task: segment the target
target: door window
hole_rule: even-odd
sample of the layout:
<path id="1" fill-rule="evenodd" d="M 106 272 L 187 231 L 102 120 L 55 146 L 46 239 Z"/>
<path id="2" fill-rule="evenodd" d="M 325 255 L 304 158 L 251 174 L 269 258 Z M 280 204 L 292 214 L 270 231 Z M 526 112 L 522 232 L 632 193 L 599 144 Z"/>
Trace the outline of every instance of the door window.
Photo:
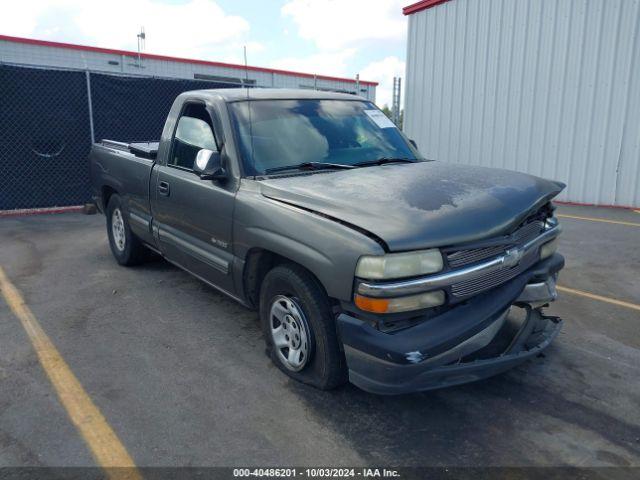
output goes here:
<path id="1" fill-rule="evenodd" d="M 204 105 L 198 104 L 190 104 L 184 109 L 183 113 L 178 122 L 177 128 L 174 137 L 171 156 L 169 161 L 169 165 L 192 170 L 198 151 L 202 149 L 217 151 L 217 147 L 210 117 Z"/>

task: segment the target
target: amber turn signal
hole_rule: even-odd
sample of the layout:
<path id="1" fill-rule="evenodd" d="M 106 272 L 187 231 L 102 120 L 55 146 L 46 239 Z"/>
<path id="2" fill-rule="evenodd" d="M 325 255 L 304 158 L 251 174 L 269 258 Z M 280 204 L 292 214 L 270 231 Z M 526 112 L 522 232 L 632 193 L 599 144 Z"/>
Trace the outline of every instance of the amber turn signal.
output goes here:
<path id="1" fill-rule="evenodd" d="M 357 307 L 364 311 L 375 313 L 385 313 L 388 311 L 389 303 L 389 299 L 380 299 L 367 297 L 357 294 L 355 296 L 355 303 Z"/>
<path id="2" fill-rule="evenodd" d="M 375 313 L 394 313 L 418 310 L 429 308 L 441 305 L 445 302 L 445 293 L 441 290 L 437 290 L 410 296 L 390 298 L 372 298 L 356 294 L 354 300 L 357 307 L 364 311 Z"/>

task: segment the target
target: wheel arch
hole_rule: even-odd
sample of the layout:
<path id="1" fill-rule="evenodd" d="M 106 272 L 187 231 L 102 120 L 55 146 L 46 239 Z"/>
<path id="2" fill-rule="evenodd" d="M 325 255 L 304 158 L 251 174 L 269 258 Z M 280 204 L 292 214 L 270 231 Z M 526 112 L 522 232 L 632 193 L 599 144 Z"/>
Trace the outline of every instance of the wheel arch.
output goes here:
<path id="1" fill-rule="evenodd" d="M 253 247 L 247 253 L 244 264 L 243 277 L 243 288 L 245 297 L 250 307 L 257 308 L 259 303 L 260 290 L 264 279 L 268 272 L 279 265 L 287 264 L 294 265 L 305 270 L 314 278 L 332 303 L 336 302 L 328 293 L 327 288 L 313 270 L 307 266 L 286 256 L 269 249 L 258 247 Z"/>
<path id="2" fill-rule="evenodd" d="M 103 185 L 101 188 L 101 199 L 103 210 L 105 213 L 110 199 L 114 194 L 120 194 L 113 186 L 109 185 Z"/>

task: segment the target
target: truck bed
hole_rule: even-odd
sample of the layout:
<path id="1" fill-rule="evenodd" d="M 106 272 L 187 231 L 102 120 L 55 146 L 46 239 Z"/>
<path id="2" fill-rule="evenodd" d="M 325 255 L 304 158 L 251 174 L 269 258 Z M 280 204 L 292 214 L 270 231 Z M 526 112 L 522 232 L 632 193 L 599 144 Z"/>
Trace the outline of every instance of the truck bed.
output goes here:
<path id="1" fill-rule="evenodd" d="M 126 143 L 108 139 L 104 139 L 100 142 L 103 146 L 129 152 L 136 156 L 148 159 L 155 160 L 157 155 L 159 142 L 155 141 Z"/>
<path id="2" fill-rule="evenodd" d="M 155 162 L 159 144 L 155 142 L 143 142 L 127 143 L 108 140 L 103 141 L 93 144 L 89 156 L 89 165 L 93 188 L 92 195 L 96 203 L 103 212 L 107 209 L 109 197 L 109 191 L 117 191 L 123 200 L 129 213 L 141 222 L 132 222 L 131 228 L 134 233 L 145 242 L 152 244 L 148 224 L 151 219 L 150 198 L 150 181 Z"/>

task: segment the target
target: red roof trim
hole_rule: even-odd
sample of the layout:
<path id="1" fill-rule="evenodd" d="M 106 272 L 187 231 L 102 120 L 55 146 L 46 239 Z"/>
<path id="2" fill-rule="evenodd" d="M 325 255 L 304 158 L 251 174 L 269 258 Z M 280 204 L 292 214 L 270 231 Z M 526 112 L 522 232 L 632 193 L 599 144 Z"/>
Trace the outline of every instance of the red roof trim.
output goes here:
<path id="1" fill-rule="evenodd" d="M 4 35 L 0 35 L 0 40 L 18 43 L 52 47 L 109 54 L 132 56 L 137 57 L 137 52 L 106 48 L 74 44 L 10 36 Z M 240 69 L 244 70 L 245 66 L 236 64 L 184 58 L 145 53 L 141 53 L 140 56 L 146 59 L 178 62 L 220 67 Z M 329 76 L 325 75 L 316 75 L 308 73 L 252 66 L 247 66 L 246 68 L 251 71 L 271 73 L 300 76 L 307 78 L 314 78 L 326 80 L 356 83 L 356 79 Z M 377 86 L 378 82 L 360 80 L 360 84 L 365 85 Z"/>
<path id="2" fill-rule="evenodd" d="M 404 15 L 408 15 L 427 9 L 446 2 L 451 0 L 422 0 L 404 7 L 402 11 Z"/>

